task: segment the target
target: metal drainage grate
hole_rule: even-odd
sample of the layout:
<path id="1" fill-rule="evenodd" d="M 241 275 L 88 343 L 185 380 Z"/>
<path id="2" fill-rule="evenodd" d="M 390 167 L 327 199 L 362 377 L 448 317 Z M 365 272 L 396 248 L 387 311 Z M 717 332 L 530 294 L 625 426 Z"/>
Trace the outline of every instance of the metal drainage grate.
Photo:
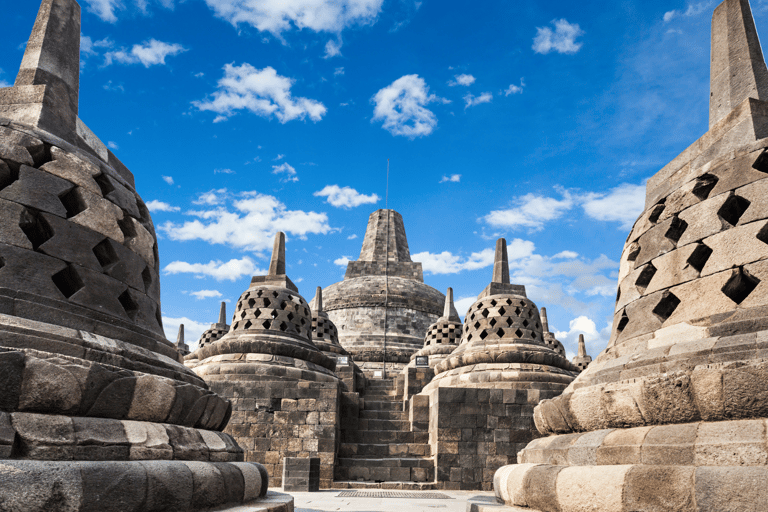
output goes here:
<path id="1" fill-rule="evenodd" d="M 388 491 L 389 492 L 379 491 L 342 491 L 336 496 L 338 497 L 371 498 L 396 498 L 419 499 L 453 499 L 453 498 L 445 494 L 437 492 L 422 492 Z"/>

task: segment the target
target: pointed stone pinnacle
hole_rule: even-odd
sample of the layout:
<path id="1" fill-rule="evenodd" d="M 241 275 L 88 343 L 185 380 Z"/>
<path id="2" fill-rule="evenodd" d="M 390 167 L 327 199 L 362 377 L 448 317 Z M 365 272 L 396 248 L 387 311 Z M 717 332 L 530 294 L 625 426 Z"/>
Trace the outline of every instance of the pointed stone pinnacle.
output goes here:
<path id="1" fill-rule="evenodd" d="M 511 283 L 510 282 L 507 249 L 506 240 L 503 238 L 499 238 L 496 243 L 494 262 L 493 275 L 492 282 L 496 283 L 507 284 Z"/>
<path id="2" fill-rule="evenodd" d="M 177 337 L 177 341 L 176 346 L 180 346 L 184 345 L 185 341 L 184 328 L 184 324 L 180 324 L 178 333 Z"/>
<path id="3" fill-rule="evenodd" d="M 410 254 L 402 216 L 396 211 L 389 209 L 381 209 L 374 212 L 370 215 L 360 255 L 359 261 L 377 261 L 382 262 L 386 260 L 393 262 L 411 262 Z"/>
<path id="4" fill-rule="evenodd" d="M 768 101 L 768 73 L 748 0 L 725 0 L 715 9 L 712 19 L 710 95 L 710 129 L 746 99 L 751 98 Z"/>
<path id="5" fill-rule="evenodd" d="M 285 234 L 282 232 L 277 232 L 275 237 L 268 275 L 270 276 L 285 275 L 286 273 L 285 258 Z"/>
<path id="6" fill-rule="evenodd" d="M 544 307 L 540 308 L 540 314 L 543 330 L 545 333 L 549 332 L 549 328 L 547 314 L 546 309 L 547 308 Z"/>
<path id="7" fill-rule="evenodd" d="M 322 313 L 323 311 L 322 293 L 322 289 L 319 285 L 316 290 L 316 295 L 314 301 L 314 310 L 318 313 Z"/>
<path id="8" fill-rule="evenodd" d="M 454 304 L 453 297 L 453 290 L 450 286 L 447 290 L 444 308 L 444 312 L 442 318 L 452 321 L 459 322 L 460 320 L 459 316 Z"/>
<path id="9" fill-rule="evenodd" d="M 586 357 L 587 355 L 586 351 L 584 335 L 580 333 L 578 343 L 578 357 Z"/>
<path id="10" fill-rule="evenodd" d="M 220 311 L 218 323 L 221 324 L 225 324 L 227 323 L 226 312 L 226 302 L 222 301 L 220 305 Z"/>

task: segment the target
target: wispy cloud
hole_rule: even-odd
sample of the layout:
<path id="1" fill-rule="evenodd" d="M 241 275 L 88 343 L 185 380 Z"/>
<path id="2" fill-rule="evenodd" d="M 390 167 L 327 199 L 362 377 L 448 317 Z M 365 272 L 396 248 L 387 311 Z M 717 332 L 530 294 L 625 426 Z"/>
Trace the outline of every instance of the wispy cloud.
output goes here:
<path id="1" fill-rule="evenodd" d="M 167 176 L 163 175 L 162 178 L 168 185 L 172 185 L 174 184 L 174 180 L 172 176 Z"/>
<path id="2" fill-rule="evenodd" d="M 449 176 L 444 176 L 440 179 L 439 183 L 451 182 L 455 183 L 459 183 L 461 179 L 461 174 L 453 174 Z"/>
<path id="3" fill-rule="evenodd" d="M 475 77 L 469 74 L 460 74 L 454 76 L 454 79 L 449 80 L 448 83 L 449 86 L 467 86 L 471 85 L 476 81 Z"/>
<path id="4" fill-rule="evenodd" d="M 348 209 L 365 204 L 374 204 L 381 199 L 377 194 L 364 195 L 349 186 L 341 187 L 337 185 L 327 185 L 321 190 L 314 193 L 313 195 L 319 197 L 326 197 L 326 202 L 335 207 Z"/>
<path id="5" fill-rule="evenodd" d="M 475 270 L 492 266 L 494 262 L 495 248 L 487 248 L 479 252 L 472 253 L 467 257 L 462 257 L 447 251 L 435 254 L 428 252 L 422 252 L 411 255 L 413 261 L 422 263 L 423 270 L 431 274 L 455 274 L 467 270 Z M 535 246 L 532 242 L 519 239 L 514 239 L 507 245 L 509 261 L 527 257 L 533 254 Z"/>
<path id="6" fill-rule="evenodd" d="M 667 23 L 680 16 L 691 17 L 710 11 L 714 3 L 712 0 L 708 1 L 688 4 L 686 10 L 675 10 L 664 12 L 663 21 Z"/>
<path id="7" fill-rule="evenodd" d="M 179 212 L 181 208 L 173 206 L 168 203 L 162 201 L 156 200 L 152 200 L 145 203 L 150 212 Z"/>
<path id="8" fill-rule="evenodd" d="M 510 84 L 508 88 L 504 91 L 504 95 L 507 96 L 514 94 L 522 94 L 523 90 L 525 86 L 524 80 L 521 78 L 519 86 L 514 84 Z"/>
<path id="9" fill-rule="evenodd" d="M 190 295 L 194 296 L 198 300 L 203 300 L 209 298 L 217 298 L 222 297 L 222 293 L 217 290 L 200 290 L 196 291 L 190 292 Z"/>
<path id="10" fill-rule="evenodd" d="M 245 276 L 259 274 L 266 274 L 266 271 L 258 269 L 253 261 L 247 257 L 240 259 L 233 259 L 227 262 L 216 260 L 205 264 L 199 263 L 190 263 L 182 261 L 175 261 L 167 265 L 163 270 L 166 275 L 175 274 L 188 273 L 193 275 L 197 278 L 211 277 L 219 281 L 225 280 L 234 281 L 240 279 Z"/>
<path id="11" fill-rule="evenodd" d="M 585 34 L 578 24 L 570 23 L 564 19 L 559 19 L 552 22 L 554 29 L 547 27 L 537 27 L 537 33 L 534 39 L 532 48 L 536 53 L 545 54 L 552 52 L 564 54 L 574 54 L 578 52 L 582 46 L 581 42 L 576 43 L 576 39 Z"/>
<path id="12" fill-rule="evenodd" d="M 465 95 L 463 99 L 465 100 L 465 110 L 470 107 L 485 103 L 490 103 L 493 97 L 492 93 L 488 92 L 484 92 L 477 96 L 470 94 Z"/>
<path id="13" fill-rule="evenodd" d="M 123 64 L 135 64 L 140 63 L 146 67 L 154 65 L 165 65 L 165 59 L 169 56 L 175 56 L 188 50 L 181 45 L 167 43 L 153 39 L 141 44 L 136 44 L 129 50 L 123 49 L 106 52 L 104 56 L 105 60 L 105 65 L 110 65 L 116 62 Z"/>
<path id="14" fill-rule="evenodd" d="M 279 165 L 272 165 L 272 173 L 278 175 L 282 175 L 281 180 L 283 182 L 297 182 L 299 179 L 296 171 L 294 167 L 290 165 L 286 162 Z"/>
<path id="15" fill-rule="evenodd" d="M 346 267 L 350 261 L 352 261 L 350 257 L 346 256 L 341 256 L 343 257 L 338 258 L 333 262 L 335 265 L 342 266 Z"/>

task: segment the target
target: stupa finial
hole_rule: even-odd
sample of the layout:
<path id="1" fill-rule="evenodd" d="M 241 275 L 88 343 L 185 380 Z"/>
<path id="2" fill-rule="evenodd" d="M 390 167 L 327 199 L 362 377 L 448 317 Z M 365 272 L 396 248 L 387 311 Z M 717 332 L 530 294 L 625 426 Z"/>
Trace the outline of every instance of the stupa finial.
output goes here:
<path id="1" fill-rule="evenodd" d="M 184 345 L 185 343 L 184 324 L 180 324 L 178 333 L 176 345 L 180 347 Z"/>
<path id="2" fill-rule="evenodd" d="M 225 324 L 227 323 L 226 314 L 226 302 L 222 301 L 220 305 L 220 311 L 218 323 L 221 324 Z"/>
<path id="3" fill-rule="evenodd" d="M 549 327 L 548 323 L 547 312 L 545 307 L 541 307 L 540 310 L 540 314 L 543 330 L 545 333 L 549 332 Z"/>
<path id="4" fill-rule="evenodd" d="M 725 0 L 715 9 L 712 21 L 710 95 L 710 128 L 727 115 L 745 99 L 752 98 L 768 101 L 768 73 L 748 0 Z"/>
<path id="5" fill-rule="evenodd" d="M 507 284 L 511 283 L 510 282 L 507 249 L 506 240 L 503 238 L 499 238 L 496 243 L 496 244 L 492 282 L 496 283 Z"/>
<path id="6" fill-rule="evenodd" d="M 444 308 L 444 312 L 442 318 L 452 321 L 459 322 L 460 320 L 459 316 L 454 304 L 453 297 L 453 290 L 450 286 L 447 290 Z"/>
<path id="7" fill-rule="evenodd" d="M 584 336 L 585 335 L 581 334 L 579 335 L 578 344 L 578 357 L 586 357 L 587 355 Z"/>
<path id="8" fill-rule="evenodd" d="M 284 232 L 277 232 L 275 236 L 272 255 L 268 275 L 271 276 L 286 275 L 285 244 L 285 236 Z"/>
<path id="9" fill-rule="evenodd" d="M 322 289 L 319 285 L 316 290 L 316 295 L 314 301 L 314 309 L 317 313 L 321 313 L 323 312 Z"/>

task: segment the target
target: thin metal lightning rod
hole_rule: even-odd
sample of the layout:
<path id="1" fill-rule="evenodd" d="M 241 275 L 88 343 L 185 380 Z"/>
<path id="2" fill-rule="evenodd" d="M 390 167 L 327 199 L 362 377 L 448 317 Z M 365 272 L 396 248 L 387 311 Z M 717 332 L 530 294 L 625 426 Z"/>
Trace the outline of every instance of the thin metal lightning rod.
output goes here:
<path id="1" fill-rule="evenodd" d="M 384 311 L 385 315 L 384 332 L 384 350 L 383 373 L 383 377 L 386 378 L 387 360 L 386 354 L 387 342 L 388 316 L 388 272 L 389 250 L 390 224 L 390 213 L 388 209 L 388 194 L 389 172 L 389 159 L 387 159 L 386 187 L 385 192 L 385 210 L 387 217 L 386 231 L 387 229 L 386 240 L 385 267 L 385 292 Z"/>

